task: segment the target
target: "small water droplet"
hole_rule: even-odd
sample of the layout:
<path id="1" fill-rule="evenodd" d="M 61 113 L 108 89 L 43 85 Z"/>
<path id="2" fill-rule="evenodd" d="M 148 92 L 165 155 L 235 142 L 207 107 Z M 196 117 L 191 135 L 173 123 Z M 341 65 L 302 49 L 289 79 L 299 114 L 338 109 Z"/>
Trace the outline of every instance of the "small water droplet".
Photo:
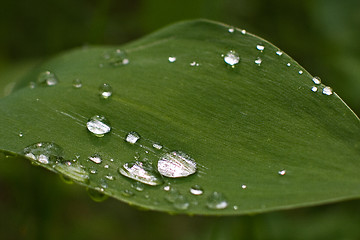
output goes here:
<path id="1" fill-rule="evenodd" d="M 229 33 L 234 33 L 235 30 L 234 27 L 230 27 L 228 30 Z"/>
<path id="2" fill-rule="evenodd" d="M 129 59 L 127 58 L 127 54 L 123 51 L 119 49 L 116 50 L 111 52 L 110 52 L 104 55 L 104 57 L 108 64 L 112 66 L 116 67 L 124 65 L 126 65 L 129 63 Z"/>
<path id="3" fill-rule="evenodd" d="M 73 87 L 78 89 L 82 87 L 82 83 L 80 79 L 74 79 L 73 82 Z"/>
<path id="4" fill-rule="evenodd" d="M 279 171 L 278 170 L 278 174 L 282 176 L 284 176 L 286 174 L 286 170 L 284 169 Z"/>
<path id="5" fill-rule="evenodd" d="M 99 68 L 103 68 L 104 66 L 104 64 L 100 63 L 99 66 Z"/>
<path id="6" fill-rule="evenodd" d="M 164 147 L 160 144 L 158 143 L 153 143 L 152 147 L 153 145 L 153 149 L 154 148 L 158 150 L 160 150 Z"/>
<path id="7" fill-rule="evenodd" d="M 113 92 L 112 88 L 109 84 L 105 83 L 99 86 L 99 93 L 101 98 L 103 99 L 107 99 L 111 97 Z"/>
<path id="8" fill-rule="evenodd" d="M 318 91 L 318 88 L 315 86 L 314 85 L 311 89 L 311 91 L 316 92 Z"/>
<path id="9" fill-rule="evenodd" d="M 239 55 L 234 51 L 232 50 L 228 52 L 224 57 L 224 61 L 229 65 L 234 68 L 236 64 L 238 64 L 240 60 L 240 59 Z"/>
<path id="10" fill-rule="evenodd" d="M 144 184 L 140 182 L 135 182 L 131 184 L 131 187 L 137 191 L 142 192 L 144 189 Z"/>
<path id="11" fill-rule="evenodd" d="M 131 197 L 135 195 L 131 190 L 126 189 L 122 191 L 121 190 L 121 194 L 126 197 Z"/>
<path id="12" fill-rule="evenodd" d="M 173 188 L 170 188 L 165 197 L 166 200 L 171 203 L 174 203 L 176 199 L 180 194 L 181 193 L 177 190 Z"/>
<path id="13" fill-rule="evenodd" d="M 30 82 L 29 84 L 29 88 L 32 89 L 34 89 L 36 86 L 35 82 Z"/>
<path id="14" fill-rule="evenodd" d="M 262 61 L 263 60 L 259 57 L 255 60 L 255 65 L 256 63 L 259 67 L 261 65 Z"/>
<path id="15" fill-rule="evenodd" d="M 285 64 L 289 67 L 291 66 L 291 63 L 289 63 Z"/>
<path id="16" fill-rule="evenodd" d="M 97 164 L 100 164 L 102 161 L 101 156 L 99 154 L 95 154 L 93 155 L 88 157 L 89 160 Z"/>
<path id="17" fill-rule="evenodd" d="M 196 171 L 196 163 L 191 157 L 184 153 L 179 151 L 171 151 L 173 152 L 166 153 L 162 155 L 157 165 L 159 173 L 164 176 L 174 178 L 182 177 L 186 177 L 195 173 Z"/>
<path id="18" fill-rule="evenodd" d="M 172 63 L 176 61 L 176 57 L 170 56 L 168 59 L 169 62 Z"/>
<path id="19" fill-rule="evenodd" d="M 321 84 L 321 80 L 320 77 L 315 76 L 315 77 L 312 78 L 312 81 L 315 82 L 313 83 L 317 85 Z"/>
<path id="20" fill-rule="evenodd" d="M 262 52 L 265 48 L 263 45 L 259 44 L 256 46 L 257 50 L 258 50 Z"/>
<path id="21" fill-rule="evenodd" d="M 38 84 L 42 86 L 53 86 L 57 84 L 58 82 L 57 78 L 54 73 L 53 73 L 49 71 L 44 71 L 39 74 L 37 81 Z"/>
<path id="22" fill-rule="evenodd" d="M 110 159 L 110 162 L 114 162 L 114 159 Z"/>
<path id="23" fill-rule="evenodd" d="M 140 135 L 136 132 L 132 131 L 133 132 L 129 132 L 126 137 L 125 140 L 125 141 L 129 143 L 134 144 L 140 139 Z"/>
<path id="24" fill-rule="evenodd" d="M 163 183 L 163 181 L 160 176 L 156 173 L 150 164 L 137 161 L 138 162 L 126 163 L 121 167 L 119 169 L 120 174 L 121 174 L 126 177 L 130 178 L 148 185 L 153 185 L 151 186 L 159 185 Z"/>
<path id="25" fill-rule="evenodd" d="M 91 168 L 89 169 L 91 174 L 97 174 L 97 170 L 93 168 Z"/>
<path id="26" fill-rule="evenodd" d="M 199 66 L 200 64 L 194 61 L 190 63 L 190 66 Z"/>
<path id="27" fill-rule="evenodd" d="M 204 192 L 202 188 L 198 185 L 195 185 L 190 188 L 190 193 L 194 195 L 202 195 Z"/>
<path id="28" fill-rule="evenodd" d="M 189 208 L 190 204 L 185 196 L 181 195 L 177 195 L 179 196 L 176 196 L 173 202 L 174 209 L 175 208 L 179 210 L 185 210 Z"/>
<path id="29" fill-rule="evenodd" d="M 242 31 L 241 29 L 241 32 L 244 36 L 246 34 L 246 30 L 244 28 Z"/>
<path id="30" fill-rule="evenodd" d="M 279 50 L 277 52 L 276 50 L 276 54 L 279 56 L 282 56 L 283 54 L 283 52 Z"/>
<path id="31" fill-rule="evenodd" d="M 300 70 L 298 72 L 300 75 L 304 73 L 302 72 L 304 71 Z"/>
<path id="32" fill-rule="evenodd" d="M 104 177 L 107 179 L 111 181 L 115 180 L 115 177 L 113 175 L 109 174 L 108 174 Z"/>
<path id="33" fill-rule="evenodd" d="M 244 184 L 240 187 L 242 187 L 242 189 L 246 189 L 247 187 L 248 186 Z"/>
<path id="34" fill-rule="evenodd" d="M 23 133 L 21 131 L 18 135 L 19 137 L 23 137 Z"/>
<path id="35" fill-rule="evenodd" d="M 228 205 L 228 203 L 226 199 L 223 195 L 223 194 L 218 192 L 215 192 L 211 193 L 207 200 L 207 202 L 206 204 L 208 208 L 213 209 L 225 209 Z"/>
<path id="36" fill-rule="evenodd" d="M 163 189 L 166 191 L 170 191 L 171 187 L 172 186 L 167 185 L 166 187 L 165 185 Z"/>
<path id="37" fill-rule="evenodd" d="M 73 184 L 74 183 L 72 179 L 68 177 L 61 174 L 59 174 L 60 179 L 65 183 L 68 184 Z"/>
<path id="38" fill-rule="evenodd" d="M 328 95 L 328 96 L 333 94 L 333 89 L 331 87 L 327 86 L 325 87 L 324 87 L 322 92 L 324 95 Z"/>
<path id="39" fill-rule="evenodd" d="M 88 130 L 96 136 L 99 137 L 103 137 L 104 135 L 105 134 L 110 132 L 111 128 L 111 126 L 108 120 L 103 116 L 99 115 L 95 115 L 89 119 L 86 125 Z"/>
<path id="40" fill-rule="evenodd" d="M 105 166 L 104 164 L 104 168 L 107 169 L 110 167 L 110 166 L 106 164 Z"/>
<path id="41" fill-rule="evenodd" d="M 235 210 L 239 209 L 238 208 L 238 206 L 234 205 L 233 208 Z"/>
<path id="42" fill-rule="evenodd" d="M 62 159 L 64 155 L 64 150 L 58 145 L 54 143 L 50 142 L 40 142 L 28 146 L 24 148 L 23 152 L 25 156 L 39 163 L 44 164 L 54 163 Z"/>
<path id="43" fill-rule="evenodd" d="M 108 197 L 108 195 L 106 195 L 103 193 L 104 189 L 98 188 L 94 189 L 88 188 L 87 190 L 88 194 L 92 200 L 94 200 L 96 202 L 101 202 L 107 199 Z"/>
<path id="44" fill-rule="evenodd" d="M 73 163 L 69 161 L 64 161 L 66 162 L 61 162 L 57 163 L 54 167 L 54 169 L 65 176 L 70 178 L 75 181 L 84 183 L 88 183 L 89 179 L 89 176 L 87 172 L 83 169 L 81 165 L 77 163 Z"/>

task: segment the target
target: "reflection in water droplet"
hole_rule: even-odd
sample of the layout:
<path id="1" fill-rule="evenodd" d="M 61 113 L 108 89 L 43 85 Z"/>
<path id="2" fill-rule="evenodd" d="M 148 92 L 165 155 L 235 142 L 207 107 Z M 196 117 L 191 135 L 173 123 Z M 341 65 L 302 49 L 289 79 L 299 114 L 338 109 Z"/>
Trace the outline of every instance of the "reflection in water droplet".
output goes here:
<path id="1" fill-rule="evenodd" d="M 73 163 L 69 161 L 64 162 L 60 163 L 59 163 L 54 166 L 55 171 L 56 170 L 65 176 L 70 178 L 75 181 L 84 183 L 88 183 L 89 179 L 89 176 L 87 172 L 77 163 Z"/>
<path id="2" fill-rule="evenodd" d="M 73 82 L 73 87 L 78 89 L 82 87 L 82 83 L 80 79 L 74 79 Z"/>
<path id="3" fill-rule="evenodd" d="M 26 157 L 30 158 L 36 162 L 43 164 L 47 164 L 51 163 L 52 164 L 62 159 L 64 155 L 64 150 L 58 145 L 54 143 L 50 142 L 40 142 L 28 146 L 24 148 L 23 152 Z"/>
<path id="4" fill-rule="evenodd" d="M 173 152 L 163 154 L 158 162 L 158 170 L 161 175 L 168 177 L 175 178 L 182 177 L 186 177 L 196 172 L 196 163 L 191 157 L 184 153 L 179 151 L 171 151 Z"/>
<path id="5" fill-rule="evenodd" d="M 95 115 L 89 119 L 86 125 L 88 130 L 96 136 L 99 137 L 103 137 L 104 135 L 105 134 L 110 132 L 111 128 L 110 122 L 103 116 L 99 115 Z"/>
<path id="6" fill-rule="evenodd" d="M 234 51 L 232 50 L 228 52 L 224 57 L 224 61 L 229 65 L 234 68 L 236 64 L 238 64 L 240 60 L 240 59 L 239 55 Z"/>
<path id="7" fill-rule="evenodd" d="M 116 50 L 111 52 L 110 52 L 104 55 L 104 57 L 108 64 L 112 66 L 116 67 L 124 65 L 126 65 L 129 63 L 129 59 L 127 58 L 127 54 L 123 51 L 119 49 Z"/>
<path id="8" fill-rule="evenodd" d="M 321 79 L 318 77 L 316 76 L 312 78 L 312 81 L 315 82 L 313 83 L 317 85 L 321 84 Z"/>
<path id="9" fill-rule="evenodd" d="M 99 93 L 101 98 L 103 99 L 107 99 L 111 97 L 113 92 L 112 88 L 109 84 L 105 83 L 99 86 Z"/>
<path id="10" fill-rule="evenodd" d="M 190 204 L 185 196 L 181 195 L 179 195 L 174 199 L 173 204 L 174 208 L 175 208 L 179 210 L 185 210 L 189 208 Z"/>
<path id="11" fill-rule="evenodd" d="M 311 91 L 316 92 L 318 91 L 318 88 L 315 86 L 314 85 L 311 89 Z"/>
<path id="12" fill-rule="evenodd" d="M 141 192 L 142 191 L 144 190 L 144 184 L 140 182 L 135 182 L 131 184 L 131 187 L 137 191 Z"/>
<path id="13" fill-rule="evenodd" d="M 89 160 L 97 164 L 100 164 L 102 161 L 101 156 L 99 154 L 95 154 L 93 155 L 88 157 Z"/>
<path id="14" fill-rule="evenodd" d="M 44 71 L 39 74 L 37 81 L 38 84 L 42 86 L 53 86 L 57 84 L 58 82 L 57 78 L 54 73 L 53 73 L 49 71 Z"/>
<path id="15" fill-rule="evenodd" d="M 155 185 L 159 185 L 163 183 L 163 181 L 160 176 L 158 176 L 150 164 L 136 161 L 138 162 L 126 163 L 121 167 L 119 169 L 120 174 L 121 174 L 126 177 L 136 180 L 145 184 L 155 186 Z"/>
<path id="16" fill-rule="evenodd" d="M 262 61 L 263 60 L 259 57 L 255 60 L 255 65 L 256 63 L 259 67 L 261 65 Z"/>
<path id="17" fill-rule="evenodd" d="M 304 73 L 302 72 L 304 71 L 300 70 L 298 72 L 300 75 Z"/>
<path id="18" fill-rule="evenodd" d="M 169 62 L 172 63 L 176 61 L 176 57 L 170 56 L 168 59 Z"/>
<path id="19" fill-rule="evenodd" d="M 107 199 L 108 197 L 108 195 L 106 195 L 102 192 L 105 190 L 99 188 L 95 189 L 88 188 L 87 190 L 88 194 L 92 200 L 94 200 L 96 202 L 101 202 Z"/>
<path id="20" fill-rule="evenodd" d="M 194 195 L 202 195 L 204 192 L 202 188 L 198 185 L 194 185 L 194 186 L 190 188 L 190 193 Z"/>
<path id="21" fill-rule="evenodd" d="M 125 141 L 129 143 L 134 144 L 140 139 L 140 135 L 136 132 L 132 131 L 133 132 L 129 132 L 126 137 L 125 140 Z"/>
<path id="22" fill-rule="evenodd" d="M 277 52 L 276 50 L 276 54 L 279 56 L 282 56 L 283 54 L 283 52 L 279 50 Z"/>
<path id="23" fill-rule="evenodd" d="M 158 143 L 153 143 L 152 147 L 153 145 L 153 149 L 154 148 L 158 150 L 160 150 L 164 147 L 160 144 Z"/>
<path id="24" fill-rule="evenodd" d="M 331 87 L 325 86 L 327 87 L 324 87 L 322 92 L 324 95 L 328 95 L 328 96 L 333 94 L 333 91 Z"/>
<path id="25" fill-rule="evenodd" d="M 256 46 L 257 50 L 258 50 L 262 52 L 265 48 L 263 45 L 259 44 Z"/>
<path id="26" fill-rule="evenodd" d="M 278 174 L 282 176 L 284 176 L 286 174 L 286 170 L 284 169 L 279 171 L 278 170 Z"/>
<path id="27" fill-rule="evenodd" d="M 221 193 L 217 192 L 213 192 L 208 198 L 206 204 L 208 208 L 213 209 L 225 209 L 228 205 L 228 203 L 225 197 Z"/>

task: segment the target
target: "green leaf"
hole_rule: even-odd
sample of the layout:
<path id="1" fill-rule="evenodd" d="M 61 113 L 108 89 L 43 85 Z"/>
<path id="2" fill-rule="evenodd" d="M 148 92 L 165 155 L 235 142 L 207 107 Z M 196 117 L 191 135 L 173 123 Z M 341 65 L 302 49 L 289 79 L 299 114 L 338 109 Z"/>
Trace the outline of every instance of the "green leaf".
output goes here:
<path id="1" fill-rule="evenodd" d="M 324 94 L 325 84 L 315 85 L 310 74 L 292 59 L 269 42 L 239 29 L 229 30 L 229 26 L 204 20 L 197 20 L 175 24 L 137 41 L 121 47 L 95 47 L 74 50 L 53 58 L 32 71 L 14 92 L 0 101 L 1 136 L 0 148 L 8 154 L 26 155 L 30 158 L 32 153 L 39 157 L 34 162 L 91 189 L 143 208 L 178 213 L 213 215 L 230 215 L 263 212 L 326 203 L 359 197 L 359 143 L 360 138 L 359 119 L 333 91 L 331 95 Z M 140 185 L 135 181 L 120 174 L 118 169 L 128 162 L 130 167 L 136 159 L 143 162 L 147 169 L 157 166 L 157 161 L 173 150 L 197 162 L 197 172 L 187 177 L 177 178 L 161 177 L 155 170 L 156 186 Z M 98 138 L 87 129 L 87 120 L 96 115 L 103 116 L 108 120 L 111 131 Z M 240 62 L 232 67 L 223 60 L 231 50 L 239 54 Z M 99 87 L 105 83 L 112 87 L 113 93 L 107 100 L 100 97 Z M 124 140 L 129 132 L 137 132 L 141 137 L 134 145 Z M 39 77 L 43 80 L 50 76 L 52 81 L 39 83 L 33 88 L 27 86 L 29 82 L 36 82 Z M 202 195 L 192 195 L 189 190 L 196 185 L 200 186 L 203 191 Z M 72 82 L 78 78 L 82 84 L 81 88 L 74 87 Z M 153 143 L 160 143 L 163 148 L 159 149 L 153 147 Z M 170 62 L 168 57 L 176 57 L 176 61 Z"/>

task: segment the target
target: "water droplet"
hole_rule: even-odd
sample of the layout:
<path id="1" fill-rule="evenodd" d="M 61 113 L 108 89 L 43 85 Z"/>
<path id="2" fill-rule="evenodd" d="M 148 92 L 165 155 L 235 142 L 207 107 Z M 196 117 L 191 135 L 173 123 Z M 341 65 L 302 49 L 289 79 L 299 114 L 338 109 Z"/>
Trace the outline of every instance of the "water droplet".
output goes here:
<path id="1" fill-rule="evenodd" d="M 247 187 L 248 186 L 244 184 L 240 187 L 242 187 L 242 189 L 246 189 Z"/>
<path id="2" fill-rule="evenodd" d="M 54 166 L 55 170 L 56 170 L 65 176 L 70 178 L 75 181 L 79 182 L 86 183 L 89 181 L 89 176 L 87 172 L 83 169 L 81 165 L 77 163 L 73 163 L 69 161 L 64 162 L 60 163 L 59 163 Z"/>
<path id="3" fill-rule="evenodd" d="M 175 208 L 179 210 L 185 210 L 189 208 L 190 204 L 185 196 L 181 195 L 179 195 L 174 199 L 173 204 L 174 208 Z"/>
<path id="4" fill-rule="evenodd" d="M 44 71 L 39 74 L 37 81 L 38 84 L 42 86 L 53 86 L 57 84 L 58 82 L 57 78 L 54 73 L 53 73 L 49 71 Z"/>
<path id="5" fill-rule="evenodd" d="M 241 32 L 244 36 L 246 34 L 246 30 L 244 28 L 242 31 L 241 29 Z"/>
<path id="6" fill-rule="evenodd" d="M 333 89 L 331 87 L 327 86 L 325 87 L 324 87 L 322 92 L 324 95 L 328 95 L 328 96 L 333 94 Z"/>
<path id="7" fill-rule="evenodd" d="M 109 84 L 105 83 L 99 86 L 99 90 L 100 96 L 102 99 L 107 99 L 111 97 L 113 92 L 112 88 Z"/>
<path id="8" fill-rule="evenodd" d="M 278 174 L 282 176 L 284 176 L 286 174 L 286 170 L 284 169 L 279 171 L 278 170 Z"/>
<path id="9" fill-rule="evenodd" d="M 171 203 L 174 203 L 176 199 L 179 195 L 181 195 L 178 190 L 174 189 L 175 188 L 170 188 L 165 197 L 166 200 Z"/>
<path id="10" fill-rule="evenodd" d="M 190 188 L 190 193 L 194 195 L 202 195 L 204 192 L 202 188 L 198 185 L 194 185 L 194 186 Z"/>
<path id="11" fill-rule="evenodd" d="M 131 187 L 137 191 L 141 192 L 142 191 L 144 190 L 144 184 L 140 182 L 135 182 L 131 184 Z"/>
<path id="12" fill-rule="evenodd" d="M 89 160 L 97 164 L 100 164 L 102 161 L 101 156 L 99 154 L 95 154 L 93 155 L 88 157 Z"/>
<path id="13" fill-rule="evenodd" d="M 312 78 L 312 81 L 315 82 L 313 83 L 317 85 L 321 84 L 321 80 L 320 77 L 315 76 L 315 77 Z"/>
<path id="14" fill-rule="evenodd" d="M 111 128 L 109 121 L 103 116 L 99 115 L 95 115 L 89 119 L 86 125 L 88 130 L 96 136 L 99 137 L 103 137 L 104 135 L 105 134 L 110 132 Z"/>
<path id="15" fill-rule="evenodd" d="M 170 191 L 171 187 L 172 186 L 167 185 L 166 187 L 165 185 L 163 189 L 166 191 Z"/>
<path id="16" fill-rule="evenodd" d="M 160 144 L 158 143 L 153 143 L 152 147 L 153 145 L 153 149 L 154 148 L 158 150 L 160 150 L 164 147 Z"/>
<path id="17" fill-rule="evenodd" d="M 92 200 L 94 200 L 96 202 L 101 202 L 107 199 L 108 197 L 108 195 L 106 195 L 102 192 L 105 190 L 98 188 L 94 189 L 88 188 L 87 190 L 88 194 Z"/>
<path id="18" fill-rule="evenodd" d="M 110 159 L 110 162 L 114 162 L 114 159 Z"/>
<path id="19" fill-rule="evenodd" d="M 29 84 L 29 88 L 32 89 L 34 89 L 36 86 L 35 82 L 30 82 Z"/>
<path id="20" fill-rule="evenodd" d="M 200 64 L 194 61 L 190 63 L 190 66 L 199 66 Z"/>
<path id="21" fill-rule="evenodd" d="M 238 206 L 234 205 L 233 208 L 235 210 L 239 209 L 238 208 Z"/>
<path id="22" fill-rule="evenodd" d="M 155 186 L 155 185 L 159 185 L 163 183 L 163 181 L 160 176 L 156 173 L 150 164 L 137 161 L 138 162 L 126 163 L 121 167 L 119 169 L 120 174 L 121 174 L 126 177 L 136 180 L 145 184 Z"/>
<path id="23" fill-rule="evenodd" d="M 186 177 L 196 172 L 196 162 L 190 157 L 186 154 L 182 152 L 178 151 L 171 151 L 173 152 L 163 154 L 158 162 L 158 170 L 161 175 L 168 177 L 175 178 L 182 177 Z"/>
<path id="24" fill-rule="evenodd" d="M 83 87 L 82 86 L 82 83 L 80 79 L 74 79 L 73 82 L 73 87 L 78 89 L 79 88 Z"/>
<path id="25" fill-rule="evenodd" d="M 262 52 L 265 48 L 263 45 L 259 44 L 256 46 L 257 50 L 258 50 Z"/>
<path id="26" fill-rule="evenodd" d="M 256 63 L 259 67 L 261 65 L 262 61 L 263 60 L 259 57 L 255 60 L 255 65 Z"/>
<path id="27" fill-rule="evenodd" d="M 234 51 L 232 50 L 228 52 L 224 57 L 224 61 L 229 65 L 234 68 L 236 64 L 238 64 L 240 60 L 240 59 L 239 55 Z"/>
<path id="28" fill-rule="evenodd" d="M 68 177 L 61 174 L 59 174 L 60 179 L 65 183 L 68 184 L 73 184 L 74 183 L 72 179 Z"/>
<path id="29" fill-rule="evenodd" d="M 125 141 L 129 143 L 134 144 L 140 139 L 140 135 L 136 132 L 132 131 L 133 132 L 129 132 L 126 137 Z"/>
<path id="30" fill-rule="evenodd" d="M 228 203 L 226 199 L 223 195 L 222 193 L 217 192 L 213 192 L 208 198 L 206 204 L 208 208 L 213 209 L 225 209 L 228 205 Z"/>
<path id="31" fill-rule="evenodd" d="M 24 148 L 23 152 L 26 157 L 30 158 L 36 162 L 43 164 L 55 163 L 56 162 L 63 159 L 64 154 L 64 150 L 58 145 L 54 143 L 50 142 L 40 142 L 28 146 Z"/>
<path id="32" fill-rule="evenodd" d="M 168 59 L 169 62 L 172 63 L 176 61 L 176 57 L 170 56 Z"/>
<path id="33" fill-rule="evenodd" d="M 107 179 L 111 181 L 115 180 L 115 177 L 113 175 L 109 174 L 108 174 L 104 177 Z"/>
<path id="34" fill-rule="evenodd" d="M 283 54 L 283 52 L 279 50 L 277 52 L 276 50 L 276 54 L 279 56 L 282 56 Z"/>
<path id="35" fill-rule="evenodd" d="M 291 63 L 289 63 L 285 64 L 289 67 L 291 66 Z"/>
<path id="36" fill-rule="evenodd" d="M 228 30 L 229 33 L 234 33 L 235 30 L 234 27 L 230 27 Z"/>
<path id="37" fill-rule="evenodd" d="M 97 170 L 93 168 L 91 168 L 89 169 L 91 174 L 97 174 Z"/>
<path id="38" fill-rule="evenodd" d="M 300 70 L 298 72 L 300 75 L 304 73 L 302 72 L 304 71 Z"/>
<path id="39" fill-rule="evenodd" d="M 110 167 L 110 166 L 106 164 L 105 166 L 104 164 L 104 168 L 107 169 Z"/>
<path id="40" fill-rule="evenodd" d="M 116 67 L 124 65 L 126 65 L 129 63 L 129 59 L 127 58 L 127 54 L 123 51 L 119 49 L 116 50 L 111 52 L 110 52 L 104 55 L 104 57 L 108 64 L 112 66 Z"/>
<path id="41" fill-rule="evenodd" d="M 135 195 L 131 190 L 126 189 L 122 191 L 121 190 L 121 194 L 126 197 L 131 197 Z"/>
<path id="42" fill-rule="evenodd" d="M 23 133 L 21 131 L 18 135 L 19 137 L 23 137 Z"/>
<path id="43" fill-rule="evenodd" d="M 311 91 L 316 92 L 318 91 L 318 88 L 315 86 L 314 85 L 311 89 Z"/>

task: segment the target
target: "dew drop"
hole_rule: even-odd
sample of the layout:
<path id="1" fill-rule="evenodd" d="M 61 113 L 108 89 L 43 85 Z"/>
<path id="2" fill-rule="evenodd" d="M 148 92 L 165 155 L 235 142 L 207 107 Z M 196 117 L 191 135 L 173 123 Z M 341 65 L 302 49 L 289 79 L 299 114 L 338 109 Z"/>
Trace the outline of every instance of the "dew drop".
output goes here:
<path id="1" fill-rule="evenodd" d="M 103 99 L 107 99 L 111 97 L 113 92 L 112 88 L 109 84 L 105 83 L 99 86 L 99 93 L 101 98 Z"/>
<path id="2" fill-rule="evenodd" d="M 127 55 L 124 50 L 117 49 L 117 50 L 110 52 L 104 55 L 104 57 L 108 64 L 112 66 L 116 67 L 124 65 L 127 65 L 129 62 L 129 58 L 128 60 Z"/>
<path id="3" fill-rule="evenodd" d="M 234 33 L 235 29 L 232 27 L 231 26 L 228 30 L 229 33 Z"/>
<path id="4" fill-rule="evenodd" d="M 93 168 L 91 168 L 89 169 L 91 174 L 97 174 L 97 170 Z"/>
<path id="5" fill-rule="evenodd" d="M 24 148 L 23 152 L 25 156 L 31 159 L 36 163 L 47 164 L 52 164 L 62 159 L 64 155 L 64 150 L 58 145 L 54 143 L 50 142 L 40 142 L 28 146 Z"/>
<path id="6" fill-rule="evenodd" d="M 244 35 L 247 33 L 245 29 L 241 30 L 241 33 Z"/>
<path id="7" fill-rule="evenodd" d="M 185 196 L 181 195 L 179 195 L 174 199 L 173 204 L 174 208 L 178 210 L 185 210 L 189 208 L 190 204 Z"/>
<path id="8" fill-rule="evenodd" d="M 29 84 L 29 88 L 32 89 L 34 89 L 36 86 L 35 82 L 30 82 Z"/>
<path id="9" fill-rule="evenodd" d="M 242 189 L 246 189 L 247 187 L 248 186 L 244 184 L 240 187 L 242 187 Z"/>
<path id="10" fill-rule="evenodd" d="M 315 76 L 315 77 L 312 78 L 312 81 L 315 82 L 313 83 L 317 85 L 321 84 L 321 80 L 320 77 Z"/>
<path id="11" fill-rule="evenodd" d="M 213 192 L 208 198 L 206 204 L 208 208 L 213 209 L 225 209 L 228 205 L 228 203 L 226 199 L 223 195 L 222 193 L 217 192 Z"/>
<path id="12" fill-rule="evenodd" d="M 38 84 L 42 86 L 53 86 L 57 84 L 58 82 L 57 78 L 54 73 L 53 73 L 49 71 L 44 71 L 39 74 L 37 81 Z"/>
<path id="13" fill-rule="evenodd" d="M 228 52 L 224 57 L 224 61 L 229 65 L 234 68 L 236 64 L 238 64 L 240 60 L 240 59 L 239 55 L 234 51 L 232 50 Z"/>
<path id="14" fill-rule="evenodd" d="M 277 52 L 276 50 L 276 54 L 279 56 L 282 56 L 283 54 L 283 52 L 279 50 Z"/>
<path id="15" fill-rule="evenodd" d="M 21 131 L 18 135 L 19 137 L 23 137 L 23 133 Z"/>
<path id="16" fill-rule="evenodd" d="M 263 45 L 259 44 L 256 46 L 257 50 L 258 50 L 262 52 L 265 48 Z"/>
<path id="17" fill-rule="evenodd" d="M 107 163 L 105 166 L 104 164 L 104 168 L 107 169 L 110 167 Z"/>
<path id="18" fill-rule="evenodd" d="M 101 202 L 107 199 L 108 197 L 108 195 L 105 195 L 103 192 L 104 190 L 100 188 L 93 189 L 89 188 L 87 190 L 88 194 L 93 201 L 97 202 Z"/>
<path id="19" fill-rule="evenodd" d="M 135 195 L 131 190 L 126 189 L 122 191 L 121 190 L 121 194 L 125 197 L 131 197 Z"/>
<path id="20" fill-rule="evenodd" d="M 76 163 L 73 163 L 69 161 L 67 161 L 65 162 L 59 163 L 54 166 L 54 169 L 61 173 L 63 175 L 75 181 L 84 183 L 88 183 L 89 180 L 89 176 L 87 172 L 82 168 L 80 164 Z"/>
<path id="21" fill-rule="evenodd" d="M 168 184 L 166 187 L 165 185 L 163 189 L 166 191 L 170 191 L 171 188 Z"/>
<path id="22" fill-rule="evenodd" d="M 291 63 L 289 63 L 285 64 L 289 67 L 291 66 Z"/>
<path id="23" fill-rule="evenodd" d="M 163 147 L 161 144 L 157 143 L 153 143 L 152 147 L 158 150 L 161 150 Z"/>
<path id="24" fill-rule="evenodd" d="M 286 174 L 286 170 L 284 169 L 279 171 L 278 170 L 278 174 L 282 176 L 284 176 Z"/>
<path id="25" fill-rule="evenodd" d="M 190 66 L 199 66 L 200 64 L 194 61 L 190 63 Z"/>
<path id="26" fill-rule="evenodd" d="M 150 164 L 137 161 L 137 162 L 126 163 L 121 167 L 119 169 L 120 174 L 121 174 L 126 177 L 130 178 L 148 185 L 152 185 L 153 186 L 162 184 L 163 182 L 162 178 L 156 173 Z"/>
<path id="27" fill-rule="evenodd" d="M 256 63 L 259 67 L 261 65 L 262 61 L 263 60 L 259 57 L 255 60 L 255 65 Z"/>
<path id="28" fill-rule="evenodd" d="M 103 137 L 104 135 L 105 134 L 110 132 L 111 128 L 109 121 L 103 116 L 99 115 L 95 115 L 89 119 L 86 125 L 88 130 L 96 136 L 99 137 Z"/>
<path id="29" fill-rule="evenodd" d="M 169 62 L 172 63 L 176 61 L 176 57 L 170 56 L 168 59 Z"/>
<path id="30" fill-rule="evenodd" d="M 179 191 L 173 188 L 170 188 L 165 197 L 166 200 L 171 203 L 174 203 L 176 199 L 177 198 L 181 195 Z"/>
<path id="31" fill-rule="evenodd" d="M 315 86 L 314 85 L 311 89 L 311 91 L 316 92 L 318 91 L 318 88 Z"/>
<path id="32" fill-rule="evenodd" d="M 163 154 L 158 162 L 158 165 L 157 165 L 159 173 L 164 176 L 172 178 L 185 177 L 186 177 L 195 173 L 196 171 L 196 163 L 191 157 L 184 153 L 179 151 L 174 151 L 167 153 Z"/>
<path id="33" fill-rule="evenodd" d="M 102 161 L 101 156 L 99 154 L 95 154 L 93 155 L 88 157 L 89 160 L 97 164 L 100 164 Z"/>
<path id="34" fill-rule="evenodd" d="M 125 140 L 125 141 L 129 143 L 134 144 L 140 139 L 140 135 L 136 132 L 132 131 L 133 132 L 129 132 L 126 137 Z"/>
<path id="35" fill-rule="evenodd" d="M 202 195 L 204 192 L 202 188 L 202 187 L 199 186 L 199 185 L 195 185 L 190 188 L 190 193 L 194 195 Z"/>
<path id="36" fill-rule="evenodd" d="M 304 73 L 302 72 L 304 71 L 300 70 L 298 72 L 300 75 Z"/>
<path id="37" fill-rule="evenodd" d="M 324 95 L 328 95 L 328 96 L 333 94 L 333 89 L 331 87 L 327 86 L 325 87 L 324 87 L 322 92 Z"/>
<path id="38" fill-rule="evenodd" d="M 238 208 L 238 206 L 234 205 L 233 208 L 235 210 L 239 209 Z"/>
<path id="39" fill-rule="evenodd" d="M 73 82 L 73 87 L 77 89 L 81 88 L 82 87 L 82 83 L 80 79 L 74 79 Z"/>
<path id="40" fill-rule="evenodd" d="M 142 192 L 144 189 L 144 184 L 140 182 L 135 182 L 131 184 L 131 187 L 137 191 Z"/>

